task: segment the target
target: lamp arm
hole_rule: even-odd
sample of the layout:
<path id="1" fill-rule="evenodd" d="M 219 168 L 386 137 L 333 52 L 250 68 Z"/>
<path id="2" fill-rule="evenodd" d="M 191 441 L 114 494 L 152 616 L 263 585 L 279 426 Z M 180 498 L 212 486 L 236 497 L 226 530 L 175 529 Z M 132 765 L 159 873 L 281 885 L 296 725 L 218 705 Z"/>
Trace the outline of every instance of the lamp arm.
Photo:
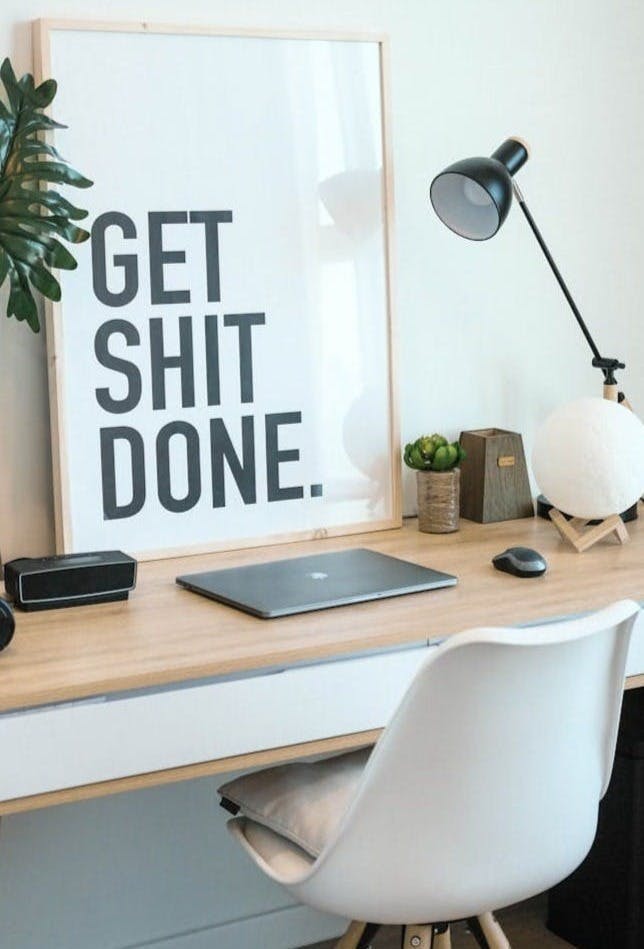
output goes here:
<path id="1" fill-rule="evenodd" d="M 520 207 L 532 231 L 574 315 L 577 322 L 593 353 L 594 358 L 600 362 L 604 361 L 590 332 L 570 292 L 534 219 L 516 182 L 513 179 L 513 189 Z"/>
<path id="2" fill-rule="evenodd" d="M 593 353 L 593 365 L 602 369 L 605 378 L 604 389 L 605 397 L 618 402 L 632 411 L 632 407 L 622 392 L 618 392 L 617 384 L 614 373 L 617 368 L 625 368 L 624 364 L 615 359 L 606 359 L 602 357 L 568 288 L 531 213 L 526 204 L 522 192 L 513 178 L 512 184 L 515 196 L 560 287 Z"/>

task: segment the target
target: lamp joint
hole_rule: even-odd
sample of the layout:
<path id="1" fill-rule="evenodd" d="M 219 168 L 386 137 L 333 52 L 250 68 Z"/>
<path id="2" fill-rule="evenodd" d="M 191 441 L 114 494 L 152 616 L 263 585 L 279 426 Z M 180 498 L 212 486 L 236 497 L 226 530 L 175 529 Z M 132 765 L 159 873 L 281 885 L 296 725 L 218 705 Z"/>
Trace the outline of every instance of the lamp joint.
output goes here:
<path id="1" fill-rule="evenodd" d="M 616 370 L 625 368 L 625 364 L 617 359 L 613 358 L 594 357 L 592 361 L 592 367 L 599 368 L 603 371 L 606 385 L 616 385 L 617 381 L 615 377 L 615 372 Z"/>

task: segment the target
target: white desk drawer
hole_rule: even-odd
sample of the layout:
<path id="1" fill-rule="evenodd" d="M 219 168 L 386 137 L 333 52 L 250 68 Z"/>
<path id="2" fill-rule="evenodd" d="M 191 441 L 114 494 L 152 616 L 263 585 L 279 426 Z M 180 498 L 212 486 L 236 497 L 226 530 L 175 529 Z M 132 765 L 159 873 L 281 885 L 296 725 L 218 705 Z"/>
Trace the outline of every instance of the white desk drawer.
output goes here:
<path id="1" fill-rule="evenodd" d="M 47 707 L 0 717 L 0 801 L 169 768 L 380 727 L 386 724 L 430 646 L 418 646 L 410 649 L 292 669 L 239 679 L 124 698 L 110 697 L 91 702 Z"/>

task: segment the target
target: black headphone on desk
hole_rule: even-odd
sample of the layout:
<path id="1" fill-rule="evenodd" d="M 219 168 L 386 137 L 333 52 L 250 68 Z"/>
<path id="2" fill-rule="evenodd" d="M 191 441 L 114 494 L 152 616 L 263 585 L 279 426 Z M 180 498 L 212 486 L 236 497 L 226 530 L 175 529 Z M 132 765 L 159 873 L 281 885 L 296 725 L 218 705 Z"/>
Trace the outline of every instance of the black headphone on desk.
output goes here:
<path id="1" fill-rule="evenodd" d="M 15 621 L 12 609 L 9 603 L 0 597 L 0 650 L 2 650 L 11 642 L 15 629 Z"/>

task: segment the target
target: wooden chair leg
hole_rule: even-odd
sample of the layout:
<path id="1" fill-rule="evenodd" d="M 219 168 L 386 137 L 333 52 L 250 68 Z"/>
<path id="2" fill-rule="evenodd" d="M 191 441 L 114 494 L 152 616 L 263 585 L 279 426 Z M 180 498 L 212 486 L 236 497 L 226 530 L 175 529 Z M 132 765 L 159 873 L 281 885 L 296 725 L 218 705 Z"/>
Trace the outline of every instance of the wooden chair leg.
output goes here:
<path id="1" fill-rule="evenodd" d="M 367 925 L 365 922 L 356 921 L 352 921 L 346 931 L 337 944 L 336 949 L 356 949 Z"/>
<path id="2" fill-rule="evenodd" d="M 443 932 L 435 932 L 433 938 L 432 949 L 452 949 L 451 935 L 449 925 Z"/>
<path id="3" fill-rule="evenodd" d="M 375 935 L 380 927 L 377 924 L 367 923 L 359 921 L 352 921 L 347 930 L 336 945 L 336 949 L 367 949 L 371 940 Z"/>
<path id="4" fill-rule="evenodd" d="M 486 912 L 478 917 L 478 922 L 485 936 L 489 949 L 511 949 L 510 943 L 497 920 L 491 912 Z"/>
<path id="5" fill-rule="evenodd" d="M 409 925 L 404 927 L 402 943 L 402 949 L 434 949 L 435 945 L 435 937 L 433 933 L 433 926 L 429 924 L 421 925 Z"/>

